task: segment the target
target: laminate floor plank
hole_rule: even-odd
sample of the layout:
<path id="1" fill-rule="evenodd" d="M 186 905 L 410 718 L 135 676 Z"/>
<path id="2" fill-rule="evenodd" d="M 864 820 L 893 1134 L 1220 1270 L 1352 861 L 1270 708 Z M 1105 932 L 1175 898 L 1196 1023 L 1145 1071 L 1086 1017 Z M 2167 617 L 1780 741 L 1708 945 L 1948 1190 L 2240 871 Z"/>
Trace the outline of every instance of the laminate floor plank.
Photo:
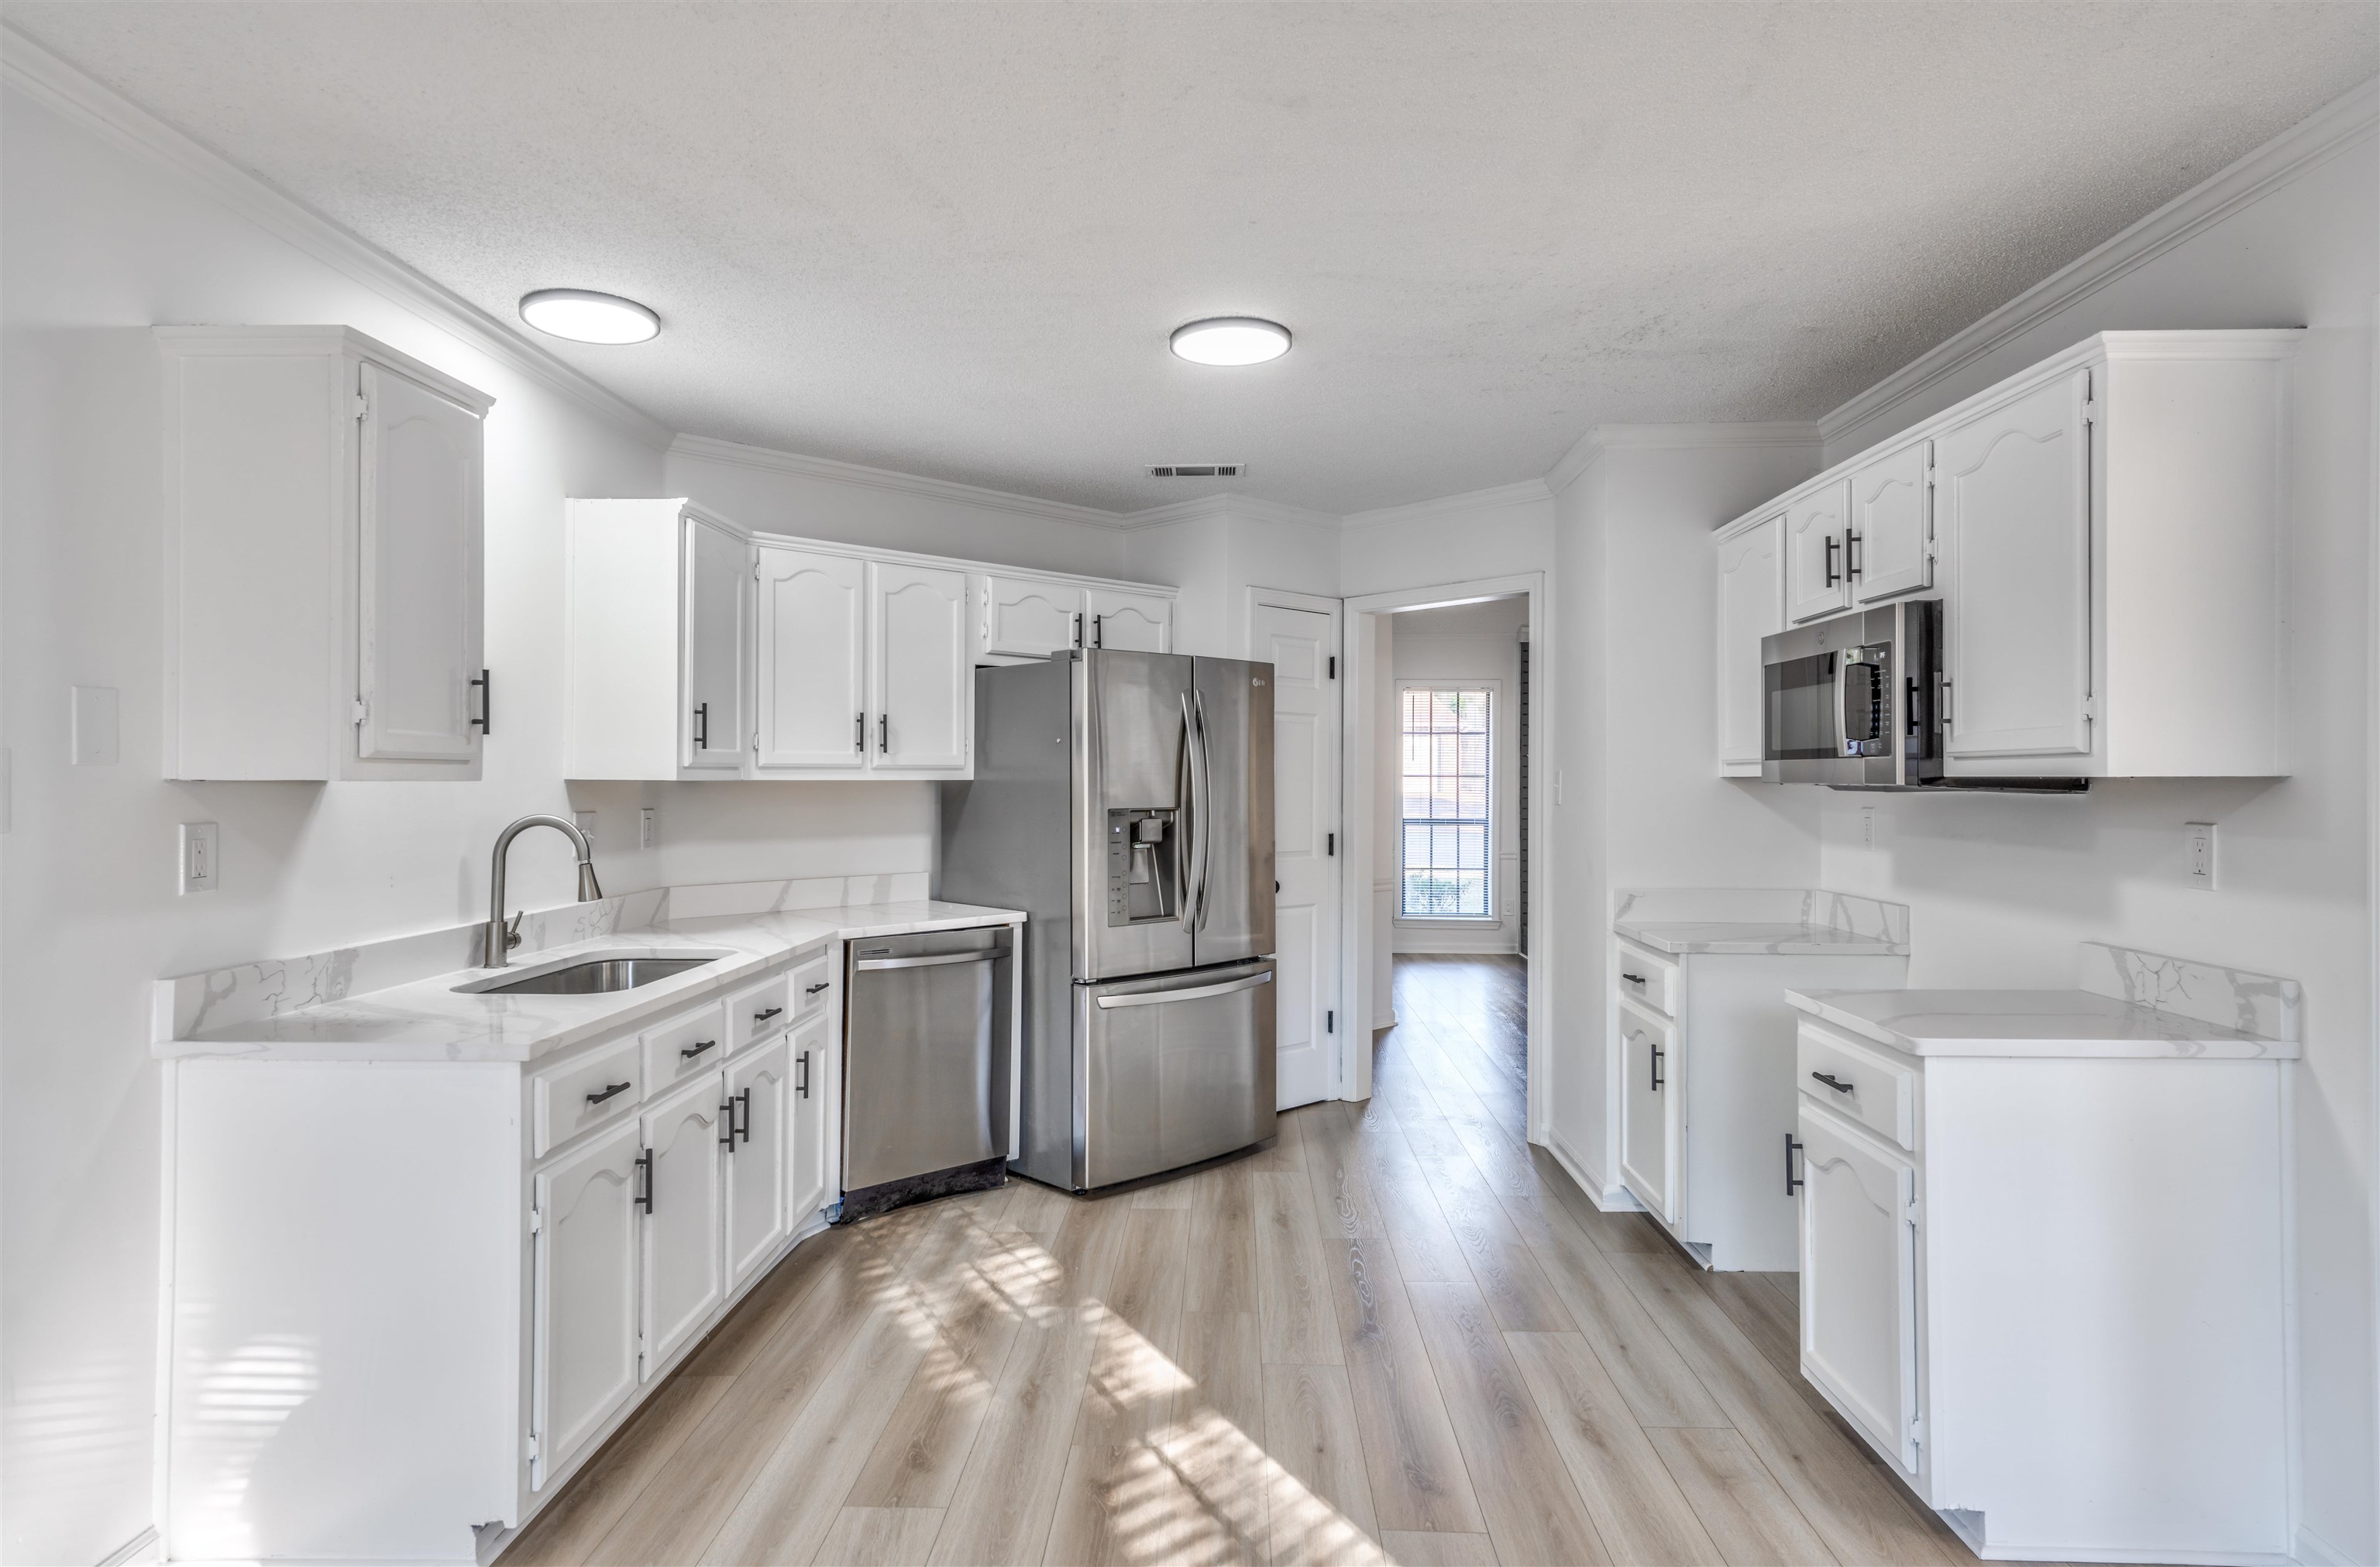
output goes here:
<path id="1" fill-rule="evenodd" d="M 1076 1445 L 1095 1449 L 1117 1445 L 1146 1435 L 1170 1418 L 1183 1376 L 1178 1364 L 1181 1305 L 1188 1277 L 1191 1213 L 1180 1209 L 1127 1207 L 1123 1239 L 1114 1266 L 1095 1304 L 1101 1310 L 1097 1343 L 1074 1439 Z"/>
<path id="2" fill-rule="evenodd" d="M 1645 1567 L 1692 1563 L 1718 1567 L 1724 1559 L 1585 1339 L 1574 1333 L 1506 1333 L 1506 1343 L 1613 1561 Z"/>
<path id="3" fill-rule="evenodd" d="M 1304 1364 L 1342 1363 L 1344 1354 L 1334 1330 L 1327 1262 L 1305 1170 L 1257 1171 L 1251 1176 L 1260 1320 L 1265 1361 L 1271 1363 Z"/>
<path id="4" fill-rule="evenodd" d="M 638 1499 L 648 1484 L 725 1391 L 733 1379 L 722 1376 L 697 1376 L 682 1370 L 661 1388 L 625 1427 L 570 1480 L 565 1492 L 541 1512 L 504 1553 L 508 1567 L 560 1567 L 584 1561 Z"/>
<path id="5" fill-rule="evenodd" d="M 820 1567 L 923 1567 L 934 1538 L 944 1520 L 941 1509 L 844 1507 L 813 1561 Z"/>
<path id="6" fill-rule="evenodd" d="M 1391 1561 L 1402 1567 L 1500 1567 L 1489 1537 L 1484 1533 L 1389 1531 L 1382 1536 L 1382 1543 Z"/>
<path id="7" fill-rule="evenodd" d="M 1344 1366 L 1273 1366 L 1264 1367 L 1264 1427 L 1269 1485 L 1270 1560 L 1274 1567 L 1335 1567 L 1339 1564 L 1384 1561 L 1353 1397 Z"/>
<path id="8" fill-rule="evenodd" d="M 1669 1470 L 1730 1567 L 1829 1567 L 1836 1560 L 1738 1433 L 1730 1429 L 1684 1427 L 1654 1431 L 1649 1435 Z"/>
<path id="9" fill-rule="evenodd" d="M 1567 1309 L 1500 1202 L 1446 1122 L 1421 1119 L 1402 1124 L 1408 1139 L 1431 1183 L 1434 1196 L 1466 1263 L 1471 1279 L 1482 1292 L 1502 1330 L 1536 1331 L 1569 1331 L 1575 1327 Z"/>
<path id="10" fill-rule="evenodd" d="M 1490 1537 L 1500 1558 L 1516 1562 L 1599 1564 L 1610 1559 L 1483 1298 L 1475 1287 L 1457 1284 L 1413 1284 L 1407 1289 L 1427 1353 L 1442 1390 Z"/>
<path id="11" fill-rule="evenodd" d="M 1392 1110 L 1378 1099 L 1366 1104 L 1356 1124 L 1357 1147 L 1366 1181 L 1402 1277 L 1413 1282 L 1460 1282 L 1472 1281 L 1470 1266 Z"/>
<path id="12" fill-rule="evenodd" d="M 1549 1221 L 1539 1259 L 1567 1306 L 1574 1326 L 1588 1342 L 1640 1423 L 1645 1427 L 1722 1426 L 1729 1422 L 1708 1391 L 1607 1257 L 1572 1226 Z"/>
<path id="13" fill-rule="evenodd" d="M 1193 1264 L 1183 1299 L 1185 1311 L 1255 1313 L 1258 1308 L 1251 1173 L 1244 1160 L 1204 1170 L 1193 1178 L 1194 1198 L 1190 1249 Z"/>

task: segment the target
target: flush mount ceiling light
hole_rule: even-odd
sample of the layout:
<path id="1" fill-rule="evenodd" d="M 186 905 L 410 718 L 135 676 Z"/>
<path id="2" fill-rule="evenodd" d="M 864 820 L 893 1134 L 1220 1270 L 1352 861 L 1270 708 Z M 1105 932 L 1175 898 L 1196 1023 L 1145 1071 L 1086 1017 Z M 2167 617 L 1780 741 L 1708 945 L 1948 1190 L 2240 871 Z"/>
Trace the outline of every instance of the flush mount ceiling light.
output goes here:
<path id="1" fill-rule="evenodd" d="M 1196 321 L 1175 329 L 1169 341 L 1172 353 L 1195 363 L 1216 366 L 1241 366 L 1267 362 L 1287 353 L 1293 341 L 1288 328 L 1260 318 L 1227 317 Z"/>
<path id="2" fill-rule="evenodd" d="M 523 321 L 542 333 L 578 342 L 612 345 L 640 343 L 655 337 L 661 329 L 658 317 L 651 310 L 632 300 L 602 293 L 571 288 L 536 290 L 523 297 L 518 305 Z"/>

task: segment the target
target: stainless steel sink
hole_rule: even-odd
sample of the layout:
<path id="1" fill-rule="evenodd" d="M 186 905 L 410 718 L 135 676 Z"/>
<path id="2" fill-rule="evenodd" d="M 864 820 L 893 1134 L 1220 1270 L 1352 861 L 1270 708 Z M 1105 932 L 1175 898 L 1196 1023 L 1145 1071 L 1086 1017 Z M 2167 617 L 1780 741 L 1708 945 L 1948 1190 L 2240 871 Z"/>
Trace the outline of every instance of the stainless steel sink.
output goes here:
<path id="1" fill-rule="evenodd" d="M 533 968 L 518 976 L 480 980 L 455 988 L 458 992 L 482 994 L 586 995 L 618 992 L 638 988 L 706 966 L 730 954 L 725 953 L 679 953 L 667 955 L 637 953 L 585 954 L 551 967 Z"/>

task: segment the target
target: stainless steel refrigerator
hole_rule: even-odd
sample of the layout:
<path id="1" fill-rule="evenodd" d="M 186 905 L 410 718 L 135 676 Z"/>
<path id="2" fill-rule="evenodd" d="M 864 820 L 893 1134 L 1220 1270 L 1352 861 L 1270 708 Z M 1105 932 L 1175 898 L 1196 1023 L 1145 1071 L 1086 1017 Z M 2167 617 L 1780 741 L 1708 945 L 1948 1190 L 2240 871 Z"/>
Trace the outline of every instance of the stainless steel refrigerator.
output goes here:
<path id="1" fill-rule="evenodd" d="M 976 671 L 976 777 L 941 786 L 940 896 L 1026 911 L 1014 1170 L 1041 1182 L 1076 1191 L 1129 1182 L 1235 1152 L 1276 1135 L 1272 666 L 1264 662 L 1083 649 L 1038 663 Z"/>

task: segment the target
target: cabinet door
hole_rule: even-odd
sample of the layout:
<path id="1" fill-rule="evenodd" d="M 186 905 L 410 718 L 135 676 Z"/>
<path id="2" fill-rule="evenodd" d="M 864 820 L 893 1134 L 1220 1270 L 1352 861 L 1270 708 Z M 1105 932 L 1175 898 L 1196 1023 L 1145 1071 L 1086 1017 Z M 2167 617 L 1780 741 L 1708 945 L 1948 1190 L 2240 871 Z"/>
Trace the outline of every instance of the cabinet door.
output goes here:
<path id="1" fill-rule="evenodd" d="M 993 575 L 983 578 L 982 650 L 985 654 L 1038 658 L 1080 645 L 1084 592 L 1078 586 L 1047 579 Z"/>
<path id="2" fill-rule="evenodd" d="M 553 1164 L 532 1179 L 534 1234 L 531 1428 L 540 1440 L 530 1471 L 533 1488 L 565 1465 L 633 1391 L 638 1382 L 638 1270 L 639 1145 L 638 1126 L 630 1122 Z"/>
<path id="3" fill-rule="evenodd" d="M 684 689 L 681 718 L 683 764 L 688 767 L 740 769 L 747 747 L 744 717 L 746 582 L 749 572 L 749 545 L 733 534 L 689 518 L 685 524 Z"/>
<path id="4" fill-rule="evenodd" d="M 1801 1368 L 1907 1471 L 1916 1468 L 1915 1172 L 1909 1162 L 1877 1147 L 1804 1101 L 1797 1113 L 1803 1161 L 1800 1248 Z"/>
<path id="5" fill-rule="evenodd" d="M 1656 1214 L 1673 1225 L 1679 1217 L 1679 1082 L 1682 1073 L 1675 1027 L 1622 1000 L 1619 1011 L 1623 1069 L 1621 1176 L 1630 1190 Z"/>
<path id="6" fill-rule="evenodd" d="M 2086 708 L 2091 687 L 2090 463 L 2085 407 L 2091 371 L 2078 370 L 1943 431 L 1936 444 L 1938 522 L 1952 564 L 1945 650 L 1946 673 L 1952 684 L 1945 748 L 1949 758 L 2083 754 L 2092 748 Z"/>
<path id="7" fill-rule="evenodd" d="M 1845 570 L 1843 536 L 1848 517 L 1848 484 L 1839 481 L 1828 483 L 1790 504 L 1785 513 L 1788 620 L 1796 623 L 1840 612 L 1849 606 L 1849 589 Z"/>
<path id="8" fill-rule="evenodd" d="M 788 1233 L 787 1111 L 792 1080 L 786 1042 L 782 1039 L 732 1062 L 727 1073 L 727 1099 L 733 1117 L 725 1178 L 727 1269 L 730 1287 L 739 1286 L 773 1258 Z"/>
<path id="9" fill-rule="evenodd" d="M 645 1210 L 642 1220 L 642 1350 L 640 1377 L 649 1379 L 664 1367 L 672 1354 L 703 1329 L 723 1298 L 722 1249 L 724 1077 L 715 1070 L 664 1098 L 641 1118 Z"/>
<path id="10" fill-rule="evenodd" d="M 1088 621 L 1083 636 L 1087 646 L 1114 650 L 1153 652 L 1171 652 L 1172 601 L 1162 597 L 1095 588 L 1086 590 L 1085 601 Z"/>
<path id="11" fill-rule="evenodd" d="M 1783 516 L 1779 516 L 1720 542 L 1718 547 L 1718 673 L 1719 762 L 1723 767 L 1757 766 L 1764 759 L 1765 674 L 1760 640 L 1783 629 Z"/>
<path id="12" fill-rule="evenodd" d="M 861 771 L 866 763 L 865 607 L 865 564 L 857 559 L 763 544 L 758 547 L 758 765 L 763 767 L 845 773 Z"/>
<path id="13" fill-rule="evenodd" d="M 1845 555 L 1854 601 L 1868 603 L 1928 588 L 1933 580 L 1932 490 L 1930 482 L 1931 442 L 1917 440 L 1856 468 L 1851 476 L 1851 516 Z"/>
<path id="14" fill-rule="evenodd" d="M 361 759 L 469 761 L 477 751 L 475 682 L 482 675 L 482 420 L 480 413 L 382 365 L 361 365 L 362 418 L 358 551 L 358 693 L 364 706 L 356 741 Z"/>
<path id="15" fill-rule="evenodd" d="M 872 695 L 869 765 L 878 771 L 953 771 L 966 767 L 970 732 L 972 666 L 967 632 L 966 578 L 964 572 L 882 562 L 870 564 L 869 687 Z"/>
<path id="16" fill-rule="evenodd" d="M 831 1015 L 822 1014 L 795 1028 L 786 1043 L 792 1075 L 788 1106 L 787 1155 L 790 1223 L 796 1231 L 836 1198 L 839 1191 L 840 1159 L 833 1134 L 835 1121 L 832 1108 L 837 1099 L 831 1049 L 832 1039 Z"/>

